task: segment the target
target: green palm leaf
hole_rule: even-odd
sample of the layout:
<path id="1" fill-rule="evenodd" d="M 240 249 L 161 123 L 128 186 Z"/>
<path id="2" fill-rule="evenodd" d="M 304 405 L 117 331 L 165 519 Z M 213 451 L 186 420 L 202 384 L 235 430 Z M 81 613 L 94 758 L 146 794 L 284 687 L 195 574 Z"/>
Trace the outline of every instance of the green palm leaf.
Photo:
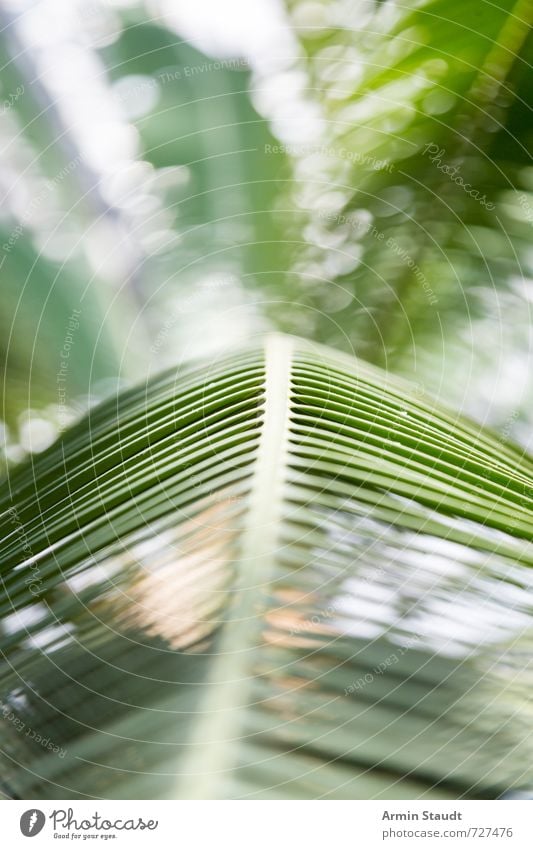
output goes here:
<path id="1" fill-rule="evenodd" d="M 532 786 L 531 677 L 527 661 L 531 631 L 533 462 L 478 428 L 422 399 L 408 386 L 344 354 L 285 336 L 272 336 L 263 344 L 179 373 L 170 372 L 95 409 L 52 448 L 11 474 L 0 492 L 3 527 L 1 637 L 5 663 L 1 677 L 3 773 L 6 793 L 27 798 L 152 797 L 495 797 L 511 789 Z"/>

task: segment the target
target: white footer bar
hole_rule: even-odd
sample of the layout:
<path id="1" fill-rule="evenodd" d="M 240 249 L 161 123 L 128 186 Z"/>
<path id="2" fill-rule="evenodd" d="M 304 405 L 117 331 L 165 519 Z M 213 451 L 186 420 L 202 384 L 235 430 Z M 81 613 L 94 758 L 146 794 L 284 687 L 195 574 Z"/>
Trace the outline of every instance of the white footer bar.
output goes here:
<path id="1" fill-rule="evenodd" d="M 0 822 L 3 847 L 42 847 L 71 845 L 126 847 L 184 847 L 188 849 L 304 849 L 406 847 L 424 849 L 452 847 L 500 847 L 504 849 L 533 849 L 533 800 L 435 802 L 401 801 L 140 801 L 34 801 L 3 801 L 0 806 Z"/>

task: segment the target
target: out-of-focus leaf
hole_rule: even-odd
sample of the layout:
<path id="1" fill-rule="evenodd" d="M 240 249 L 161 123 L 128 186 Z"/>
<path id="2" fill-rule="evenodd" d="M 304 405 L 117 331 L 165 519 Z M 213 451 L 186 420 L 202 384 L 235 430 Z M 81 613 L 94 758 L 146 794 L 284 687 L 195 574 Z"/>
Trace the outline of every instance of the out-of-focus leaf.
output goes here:
<path id="1" fill-rule="evenodd" d="M 414 389 L 351 357 L 289 337 L 272 336 L 264 344 L 195 367 L 169 372 L 96 408 L 53 447 L 11 474 L 1 491 L 3 588 L 1 639 L 5 663 L 0 679 L 2 774 L 9 794 L 28 798 L 125 797 L 335 798 L 496 797 L 511 789 L 531 787 L 532 753 L 529 655 L 532 629 L 533 462 L 478 427 L 418 397 Z"/>
<path id="2" fill-rule="evenodd" d="M 298 309 L 286 308 L 283 325 L 335 344 L 353 348 L 367 359 L 401 370 L 447 400 L 507 429 L 510 415 L 518 433 L 527 442 L 528 398 L 531 388 L 529 363 L 531 347 L 531 145 L 533 140 L 531 3 L 527 2 L 479 3 L 466 11 L 463 3 L 444 0 L 426 0 L 418 4 L 350 2 L 343 4 L 309 4 L 295 0 L 287 4 L 307 59 L 309 90 L 323 111 L 324 129 L 318 138 L 293 150 L 295 187 L 285 206 L 299 209 L 304 218 L 286 215 L 287 231 L 296 237 L 303 232 L 307 244 L 297 252 L 294 268 L 301 276 L 292 293 Z"/>

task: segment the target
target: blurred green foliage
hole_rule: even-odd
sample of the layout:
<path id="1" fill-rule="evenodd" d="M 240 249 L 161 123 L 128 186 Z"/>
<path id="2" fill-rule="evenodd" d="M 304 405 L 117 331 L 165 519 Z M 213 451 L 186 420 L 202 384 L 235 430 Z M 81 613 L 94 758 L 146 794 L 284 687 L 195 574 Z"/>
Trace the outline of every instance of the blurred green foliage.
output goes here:
<path id="1" fill-rule="evenodd" d="M 239 337 L 250 337 L 270 326 L 327 342 L 417 380 L 421 388 L 504 430 L 526 443 L 532 416 L 525 400 L 530 390 L 531 229 L 533 225 L 532 114 L 530 3 L 464 5 L 458 2 L 431 0 L 408 8 L 392 2 L 309 3 L 289 0 L 285 26 L 296 47 L 265 67 L 253 55 L 205 55 L 176 32 L 165 17 L 150 16 L 142 5 L 74 7 L 70 30 L 59 43 L 51 74 L 20 20 L 5 17 L 0 49 L 5 100 L 0 125 L 5 164 L 6 211 L 2 219 L 2 359 L 5 365 L 4 418 L 11 428 L 11 459 L 17 459 L 17 421 L 28 407 L 44 410 L 54 428 L 57 424 L 56 362 L 70 310 L 83 300 L 83 314 L 69 376 L 69 404 L 72 417 L 109 390 L 109 378 L 130 382 L 180 359 L 223 348 Z M 68 88 L 55 77 L 73 73 L 71 99 L 92 104 L 94 139 L 87 140 L 69 116 Z M 106 162 L 107 127 L 119 138 Z"/>
<path id="2" fill-rule="evenodd" d="M 528 683 L 523 660 L 530 644 L 531 463 L 519 455 L 531 439 L 531 341 L 533 189 L 533 43 L 531 2 L 292 0 L 270 6 L 278 25 L 262 43 L 248 5 L 222 29 L 207 12 L 194 38 L 182 19 L 204 5 L 67 0 L 43 0 L 0 11 L 0 192 L 0 330 L 5 526 L 2 643 L 12 665 L 4 674 L 3 706 L 29 727 L 39 727 L 70 751 L 66 760 L 51 758 L 4 723 L 7 793 L 72 793 L 187 795 L 168 779 L 192 733 L 201 752 L 204 684 L 232 684 L 233 668 L 210 680 L 221 628 L 217 605 L 229 585 L 229 634 L 237 654 L 260 633 L 267 635 L 249 667 L 250 709 L 229 717 L 244 739 L 224 795 L 293 796 L 497 795 L 527 784 L 528 745 Z M 249 592 L 251 631 L 243 635 L 232 603 L 263 531 L 255 533 L 274 503 L 277 540 L 263 540 L 261 616 Z M 258 451 L 261 415 L 283 411 L 290 437 L 281 475 L 288 491 L 277 499 L 265 470 L 283 465 L 277 453 Z M 252 346 L 226 361 L 224 351 L 274 328 L 307 337 L 289 356 Z M 320 341 L 414 380 L 412 391 L 376 371 L 368 381 L 342 353 L 312 350 Z M 433 396 L 497 430 L 495 437 L 434 406 Z M 201 353 L 210 367 L 202 373 L 175 370 Z M 27 587 L 23 560 L 44 585 L 35 596 Z M 375 672 L 396 656 L 393 686 Z M 45 451 L 72 419 L 82 420 Z M 116 387 L 139 385 L 116 398 Z M 371 678 L 363 695 L 355 683 Z"/>

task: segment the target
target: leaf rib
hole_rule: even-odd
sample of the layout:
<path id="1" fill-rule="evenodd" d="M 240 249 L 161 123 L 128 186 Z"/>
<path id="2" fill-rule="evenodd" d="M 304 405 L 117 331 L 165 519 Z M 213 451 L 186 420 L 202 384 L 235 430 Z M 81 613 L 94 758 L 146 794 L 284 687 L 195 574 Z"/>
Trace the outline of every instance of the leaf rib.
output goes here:
<path id="1" fill-rule="evenodd" d="M 288 459 L 291 403 L 291 378 L 293 339 L 280 334 L 270 334 L 265 341 L 265 384 L 264 409 L 259 443 L 255 460 L 248 508 L 242 535 L 239 560 L 232 589 L 233 598 L 222 630 L 203 708 L 203 719 L 198 723 L 190 755 L 186 760 L 183 772 L 185 788 L 179 793 L 181 798 L 218 798 L 217 787 L 225 772 L 232 769 L 233 753 L 238 748 L 227 743 L 238 737 L 255 675 L 253 664 L 254 656 L 262 641 L 263 620 L 260 614 L 259 594 L 274 578 L 283 508 L 283 493 Z"/>

